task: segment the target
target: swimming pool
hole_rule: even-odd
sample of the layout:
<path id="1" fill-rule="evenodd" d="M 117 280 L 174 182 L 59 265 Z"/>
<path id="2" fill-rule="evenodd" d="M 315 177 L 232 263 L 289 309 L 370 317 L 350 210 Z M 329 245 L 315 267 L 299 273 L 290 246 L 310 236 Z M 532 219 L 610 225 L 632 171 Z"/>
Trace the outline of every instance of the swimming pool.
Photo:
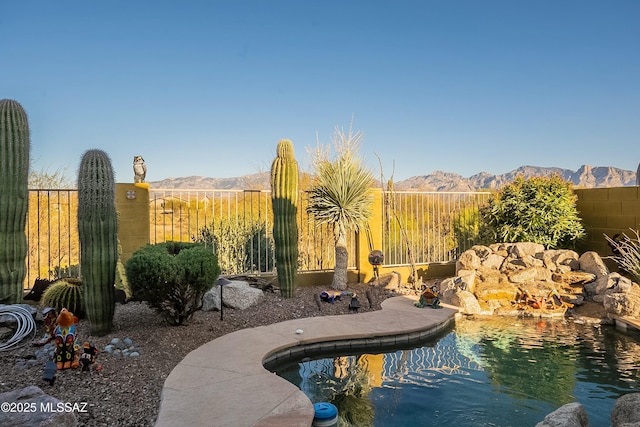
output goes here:
<path id="1" fill-rule="evenodd" d="M 532 426 L 543 420 L 544 416 L 566 403 L 576 401 L 585 405 L 591 427 L 610 426 L 610 413 L 617 398 L 627 393 L 640 391 L 640 342 L 637 334 L 624 333 L 609 326 L 581 324 L 563 319 L 520 319 L 508 318 L 468 319 L 462 318 L 444 332 L 416 348 L 375 354 L 337 355 L 283 365 L 272 370 L 297 386 L 314 402 L 331 402 L 338 407 L 342 425 L 372 426 Z"/>

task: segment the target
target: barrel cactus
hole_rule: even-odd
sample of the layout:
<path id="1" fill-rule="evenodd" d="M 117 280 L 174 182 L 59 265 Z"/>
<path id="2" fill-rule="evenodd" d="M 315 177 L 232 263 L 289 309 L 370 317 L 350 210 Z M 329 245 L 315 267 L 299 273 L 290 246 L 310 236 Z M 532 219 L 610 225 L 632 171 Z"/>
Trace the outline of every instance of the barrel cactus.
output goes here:
<path id="1" fill-rule="evenodd" d="M 286 298 L 293 296 L 295 288 L 298 263 L 298 231 L 296 219 L 298 202 L 298 165 L 294 155 L 293 145 L 290 140 L 282 139 L 277 146 L 277 156 L 272 163 L 271 172 L 271 190 L 274 219 L 273 231 L 275 247 L 276 266 L 281 295 Z"/>
<path id="2" fill-rule="evenodd" d="M 40 304 L 44 307 L 50 307 L 55 308 L 59 313 L 64 307 L 80 318 L 84 317 L 83 284 L 80 279 L 74 278 L 65 278 L 52 283 L 43 294 Z"/>
<path id="3" fill-rule="evenodd" d="M 18 303 L 22 301 L 26 268 L 27 242 L 25 230 L 28 207 L 28 182 L 29 168 L 30 134 L 26 112 L 20 104 L 14 100 L 2 99 L 0 103 L 0 303 Z"/>
<path id="4" fill-rule="evenodd" d="M 115 301 L 114 289 L 116 265 L 118 258 L 117 214 L 115 206 L 115 185 L 113 169 L 109 156 L 102 150 L 93 149 L 86 151 L 81 160 L 78 176 L 78 229 L 80 245 L 80 264 L 84 289 L 85 311 L 90 324 L 91 335 L 104 335 L 112 329 Z"/>

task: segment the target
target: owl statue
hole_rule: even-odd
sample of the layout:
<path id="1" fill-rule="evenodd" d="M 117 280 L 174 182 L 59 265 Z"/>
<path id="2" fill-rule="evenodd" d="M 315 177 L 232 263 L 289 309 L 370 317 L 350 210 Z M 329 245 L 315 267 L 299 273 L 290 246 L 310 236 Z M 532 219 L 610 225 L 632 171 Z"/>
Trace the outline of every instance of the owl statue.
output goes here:
<path id="1" fill-rule="evenodd" d="M 145 179 L 147 169 L 143 157 L 139 155 L 134 156 L 133 164 L 134 176 L 134 183 L 143 183 Z"/>

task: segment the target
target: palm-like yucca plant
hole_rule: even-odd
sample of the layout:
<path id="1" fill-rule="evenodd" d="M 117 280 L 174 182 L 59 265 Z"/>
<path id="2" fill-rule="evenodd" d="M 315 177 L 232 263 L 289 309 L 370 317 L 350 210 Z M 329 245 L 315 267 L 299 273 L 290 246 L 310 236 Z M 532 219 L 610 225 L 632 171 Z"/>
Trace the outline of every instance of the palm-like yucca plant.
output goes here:
<path id="1" fill-rule="evenodd" d="M 315 176 L 309 191 L 309 203 L 306 210 L 314 219 L 318 225 L 327 224 L 333 226 L 335 242 L 335 266 L 332 288 L 339 290 L 347 289 L 347 281 L 348 254 L 346 244 L 346 235 L 348 230 L 357 230 L 366 224 L 371 215 L 372 193 L 372 185 L 373 177 L 370 171 L 362 165 L 357 153 L 362 139 L 362 132 L 353 133 L 351 127 L 346 135 L 343 130 L 337 128 L 334 137 L 334 147 L 337 153 L 336 158 L 331 160 L 328 150 L 317 149 L 314 159 Z"/>

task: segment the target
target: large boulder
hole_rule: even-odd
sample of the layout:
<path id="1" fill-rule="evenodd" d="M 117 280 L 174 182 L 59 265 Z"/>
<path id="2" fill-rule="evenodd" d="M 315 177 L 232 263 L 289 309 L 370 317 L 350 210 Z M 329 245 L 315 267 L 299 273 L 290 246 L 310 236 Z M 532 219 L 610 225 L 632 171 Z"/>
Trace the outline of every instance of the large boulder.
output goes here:
<path id="1" fill-rule="evenodd" d="M 500 270 L 504 262 L 505 258 L 505 257 L 495 253 L 493 253 L 488 255 L 485 259 L 483 259 L 481 263 L 483 268 L 484 267 L 489 268 L 489 269 Z"/>
<path id="2" fill-rule="evenodd" d="M 461 270 L 474 270 L 481 266 L 482 261 L 480 257 L 476 253 L 473 249 L 469 249 L 461 254 L 456 262 L 456 273 Z"/>
<path id="3" fill-rule="evenodd" d="M 520 242 L 512 244 L 510 251 L 511 254 L 518 258 L 523 258 L 536 257 L 537 254 L 541 253 L 545 251 L 544 245 L 538 243 L 528 242 Z"/>
<path id="4" fill-rule="evenodd" d="M 224 285 L 224 289 L 222 292 L 222 303 L 227 307 L 242 310 L 258 304 L 264 300 L 264 294 L 262 290 L 252 287 L 245 281 L 233 280 L 230 284 Z M 207 311 L 220 310 L 221 306 L 220 291 L 220 286 L 215 286 L 203 295 L 203 305 L 202 310 Z"/>
<path id="5" fill-rule="evenodd" d="M 603 296 L 602 304 L 607 313 L 619 316 L 640 317 L 640 295 L 637 293 L 608 293 Z"/>
<path id="6" fill-rule="evenodd" d="M 596 252 L 592 251 L 587 251 L 579 257 L 580 270 L 595 274 L 596 278 L 608 275 L 609 271 L 607 267 L 601 258 Z"/>
<path id="7" fill-rule="evenodd" d="M 611 427 L 636 427 L 640 426 L 640 393 L 631 393 L 618 398 L 611 414 Z"/>
<path id="8" fill-rule="evenodd" d="M 0 411 L 0 426 L 7 427 L 19 427 L 28 426 L 37 427 L 41 426 L 54 427 L 71 427 L 77 425 L 77 419 L 74 413 L 70 411 L 57 411 L 58 405 L 64 403 L 54 397 L 46 394 L 38 387 L 33 385 L 24 388 L 14 390 L 0 394 L 0 402 L 5 402 L 12 404 L 21 405 L 15 407 L 28 408 L 28 410 L 4 411 Z"/>
<path id="9" fill-rule="evenodd" d="M 460 284 L 458 285 L 461 289 L 466 290 L 470 292 L 474 292 L 476 275 L 476 270 L 461 270 L 458 272 L 458 276 Z"/>
<path id="10" fill-rule="evenodd" d="M 471 292 L 459 290 L 453 293 L 450 300 L 451 304 L 461 308 L 462 313 L 471 315 L 478 314 L 482 314 L 482 309 L 477 299 Z"/>
<path id="11" fill-rule="evenodd" d="M 546 416 L 542 422 L 536 424 L 536 427 L 587 427 L 589 426 L 587 413 L 583 406 L 579 403 L 573 402 L 564 405 Z"/>
<path id="12" fill-rule="evenodd" d="M 547 415 L 542 422 L 538 423 L 535 427 L 588 427 L 588 418 L 584 408 L 579 402 L 573 402 L 562 406 L 555 411 Z M 640 393 L 630 393 L 617 399 L 611 414 L 611 427 L 640 427 Z"/>

